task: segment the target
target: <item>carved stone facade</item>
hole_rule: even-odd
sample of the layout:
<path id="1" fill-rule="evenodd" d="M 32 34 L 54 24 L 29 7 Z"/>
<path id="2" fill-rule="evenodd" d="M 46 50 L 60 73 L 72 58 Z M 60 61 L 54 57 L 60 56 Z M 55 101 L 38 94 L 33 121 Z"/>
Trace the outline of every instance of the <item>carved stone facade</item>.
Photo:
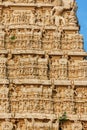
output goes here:
<path id="1" fill-rule="evenodd" d="M 83 36 L 79 32 L 79 28 L 78 21 L 76 15 L 77 6 L 75 0 L 0 0 L 0 130 L 60 130 L 60 117 L 66 112 L 67 120 L 61 124 L 61 130 L 87 130 L 87 62 L 86 58 L 87 54 L 83 48 Z"/>

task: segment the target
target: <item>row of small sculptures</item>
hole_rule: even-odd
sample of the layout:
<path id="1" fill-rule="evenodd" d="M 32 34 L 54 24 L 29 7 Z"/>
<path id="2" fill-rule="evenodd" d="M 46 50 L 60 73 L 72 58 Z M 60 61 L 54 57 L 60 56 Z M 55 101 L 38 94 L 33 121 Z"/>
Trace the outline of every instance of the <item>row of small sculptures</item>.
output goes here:
<path id="1" fill-rule="evenodd" d="M 24 49 L 29 50 L 27 49 L 32 50 L 59 50 L 63 49 L 67 50 L 71 49 L 75 51 L 75 50 L 82 51 L 83 49 L 83 39 L 82 35 L 76 33 L 74 34 L 67 34 L 62 32 L 58 29 L 52 30 L 46 30 L 42 28 L 40 29 L 18 29 L 8 30 L 5 35 L 7 36 L 5 37 L 1 37 L 1 42 L 0 47 L 1 49 L 5 48 L 5 43 L 3 42 L 6 42 L 6 45 L 8 49 L 13 49 L 14 51 L 14 48 L 18 50 L 18 49 L 21 50 L 19 49 L 26 50 Z"/>
<path id="2" fill-rule="evenodd" d="M 34 85 L 20 85 L 20 87 L 15 87 L 17 86 L 12 87 L 12 89 L 11 89 L 5 85 L 4 85 L 0 87 L 0 99 L 5 99 L 3 100 L 9 101 L 7 100 L 9 96 L 9 93 L 11 97 L 9 97 L 13 99 L 14 101 L 14 99 L 21 100 L 21 101 L 24 100 L 35 98 L 39 99 L 41 98 L 42 100 L 49 99 L 55 99 L 55 102 L 57 98 L 58 103 L 61 98 L 63 100 L 61 101 L 69 99 L 70 101 L 74 101 L 72 100 L 76 99 L 74 100 L 79 102 L 82 98 L 82 102 L 83 100 L 84 102 L 87 97 L 87 92 L 86 87 L 80 87 L 80 86 L 76 88 L 73 84 L 73 86 L 68 86 L 62 87 L 58 86 L 57 88 L 53 89 L 52 90 L 52 86 L 48 88 L 48 86 L 45 86 L 45 89 L 43 85 L 39 86 L 39 84 L 36 88 Z"/>
<path id="3" fill-rule="evenodd" d="M 7 112 L 11 110 L 11 112 L 19 113 L 24 112 L 36 112 L 53 113 L 53 112 L 57 114 L 66 111 L 70 114 L 74 114 L 76 113 L 83 114 L 87 114 L 87 103 L 85 102 L 87 97 L 86 92 L 86 87 L 84 88 L 78 87 L 80 88 L 74 89 L 74 86 L 68 86 L 68 88 L 64 87 L 58 87 L 58 89 L 54 89 L 52 93 L 52 88 L 48 88 L 44 90 L 44 87 L 43 89 L 41 85 L 40 88 L 33 88 L 33 85 L 31 85 L 31 88 L 24 88 L 27 86 L 23 86 L 22 84 L 22 86 L 15 88 L 10 89 L 5 86 L 3 86 L 0 90 L 0 112 Z M 82 103 L 81 101 L 82 98 Z M 61 102 L 60 100 L 61 98 Z M 10 101 L 10 105 L 9 103 Z"/>
<path id="4" fill-rule="evenodd" d="M 36 24 L 37 25 L 56 25 L 56 26 L 68 24 L 76 26 L 77 24 L 77 19 L 75 13 L 75 8 L 73 7 L 74 5 L 74 3 L 72 7 L 60 7 L 56 6 L 51 9 L 51 8 L 46 9 L 46 8 L 41 9 L 37 9 L 36 7 L 29 10 L 30 9 L 26 10 L 23 10 L 25 9 L 19 10 L 5 9 L 1 12 L 3 12 L 1 19 L 2 17 L 1 23 L 6 25 L 10 23 L 11 24 L 18 24 L 20 25 L 26 23 L 24 24 L 30 25 L 28 24 L 32 25 Z M 63 11 L 67 9 L 68 9 L 72 10 L 68 13 L 67 11 L 66 13 Z"/>
<path id="5" fill-rule="evenodd" d="M 77 25 L 77 18 L 75 14 L 75 10 L 73 9 L 68 13 L 69 12 L 64 12 L 65 9 L 68 9 L 66 8 L 63 7 L 63 8 L 56 6 L 55 7 L 46 9 L 46 8 L 39 9 L 35 7 L 31 8 L 33 9 L 23 10 L 25 9 L 19 10 L 5 9 L 3 10 L 1 23 L 5 25 L 10 25 L 8 24 L 12 25 L 16 24 L 21 25 L 21 24 L 32 25 L 36 25 L 43 26 L 43 28 L 46 24 L 48 26 L 50 25 L 54 25 L 58 27 L 58 26 L 62 26 L 66 25 L 75 26 Z"/>
<path id="6" fill-rule="evenodd" d="M 77 62 L 77 60 L 72 62 L 67 60 L 67 58 L 64 58 L 52 60 L 50 65 L 49 66 L 48 59 L 42 59 L 44 58 L 38 59 L 37 57 L 35 58 L 23 58 L 16 61 L 12 59 L 9 61 L 8 62 L 8 67 L 9 75 L 7 75 L 11 78 L 16 78 L 14 77 L 19 76 L 19 78 L 24 78 L 22 77 L 30 78 L 28 77 L 32 78 L 43 79 L 53 78 L 57 80 L 58 79 L 69 79 L 67 78 L 73 79 L 74 77 L 74 79 L 78 77 L 80 79 L 85 79 L 87 78 L 87 74 L 86 67 L 87 69 L 87 64 L 86 60 L 82 61 L 82 62 L 78 60 Z M 0 76 L 2 78 L 6 78 L 7 71 L 6 70 L 7 66 L 6 65 L 6 61 L 4 62 L 3 60 L 3 63 L 0 63 L 0 73 L 1 71 Z M 48 72 L 49 70 L 49 74 Z"/>
<path id="7" fill-rule="evenodd" d="M 38 129 L 41 130 L 46 130 L 50 129 L 55 130 L 59 130 L 60 128 L 59 127 L 59 123 L 56 121 L 54 124 L 52 121 L 46 122 L 40 122 L 42 121 L 36 122 L 33 118 L 32 121 L 27 119 L 22 120 L 16 119 L 18 120 L 12 120 L 12 121 L 9 119 L 5 119 L 5 121 L 1 122 L 1 130 L 14 130 L 12 129 L 17 130 L 35 130 L 33 129 L 38 130 Z M 61 129 L 66 130 L 84 130 L 82 129 L 86 130 L 87 126 L 86 127 L 85 122 L 81 122 L 81 121 L 76 120 L 71 123 L 69 122 L 70 123 L 66 125 L 65 123 L 61 125 Z"/>
<path id="8" fill-rule="evenodd" d="M 9 99 L 10 103 L 10 105 L 8 101 L 4 101 L 4 99 L 0 101 L 0 113 L 16 113 L 14 114 L 19 113 L 38 113 L 53 114 L 53 113 L 56 114 L 61 114 L 66 111 L 69 113 L 67 114 L 74 114 L 87 115 L 87 103 L 79 102 L 75 102 L 75 104 L 69 101 L 63 102 L 59 103 L 61 102 L 53 102 L 53 100 L 47 100 L 49 101 L 45 100 L 32 99 L 34 98 L 27 100 L 28 99 L 23 99 L 23 101 L 15 99 L 14 101 Z"/>
<path id="9" fill-rule="evenodd" d="M 67 2 L 63 1 L 65 0 L 0 0 L 0 2 L 4 2 L 3 3 L 7 2 L 12 3 L 10 2 L 15 3 L 44 3 L 53 4 L 57 6 L 64 6 L 65 4 L 66 2 L 69 7 L 69 5 L 74 5 L 72 4 L 76 1 L 72 0 L 70 0 Z"/>

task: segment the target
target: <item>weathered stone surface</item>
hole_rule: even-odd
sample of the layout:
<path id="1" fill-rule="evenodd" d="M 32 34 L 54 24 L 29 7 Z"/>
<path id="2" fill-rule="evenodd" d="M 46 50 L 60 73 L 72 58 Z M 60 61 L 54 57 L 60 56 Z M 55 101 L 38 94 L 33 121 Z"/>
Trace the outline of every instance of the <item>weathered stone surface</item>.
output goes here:
<path id="1" fill-rule="evenodd" d="M 77 6 L 75 0 L 0 0 L 0 130 L 61 130 L 87 130 L 87 59 L 86 61 L 87 54 L 83 48 L 83 36 L 79 32 L 79 26 L 78 21 L 76 15 Z"/>

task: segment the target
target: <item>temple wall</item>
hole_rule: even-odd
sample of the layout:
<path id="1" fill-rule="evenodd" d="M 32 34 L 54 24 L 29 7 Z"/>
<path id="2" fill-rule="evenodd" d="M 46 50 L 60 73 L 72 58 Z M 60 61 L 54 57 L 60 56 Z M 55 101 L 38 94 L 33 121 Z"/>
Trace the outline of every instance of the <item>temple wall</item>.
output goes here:
<path id="1" fill-rule="evenodd" d="M 84 43 L 83 40 L 83 36 L 79 32 L 79 27 L 78 20 L 76 15 L 77 6 L 75 0 L 12 0 L 0 0 L 0 130 L 63 130 L 87 130 L 87 93 L 87 59 L 86 61 L 87 54 L 83 48 Z"/>

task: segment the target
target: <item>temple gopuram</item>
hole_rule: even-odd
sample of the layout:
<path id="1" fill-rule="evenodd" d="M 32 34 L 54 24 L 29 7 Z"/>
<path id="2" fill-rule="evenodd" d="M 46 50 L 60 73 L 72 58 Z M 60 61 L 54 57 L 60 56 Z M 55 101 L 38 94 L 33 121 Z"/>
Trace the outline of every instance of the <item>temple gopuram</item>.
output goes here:
<path id="1" fill-rule="evenodd" d="M 87 54 L 84 50 L 84 45 L 83 36 L 79 32 L 80 28 L 76 14 L 77 8 L 77 4 L 75 0 L 0 0 L 0 130 L 87 130 L 87 59 Z"/>

